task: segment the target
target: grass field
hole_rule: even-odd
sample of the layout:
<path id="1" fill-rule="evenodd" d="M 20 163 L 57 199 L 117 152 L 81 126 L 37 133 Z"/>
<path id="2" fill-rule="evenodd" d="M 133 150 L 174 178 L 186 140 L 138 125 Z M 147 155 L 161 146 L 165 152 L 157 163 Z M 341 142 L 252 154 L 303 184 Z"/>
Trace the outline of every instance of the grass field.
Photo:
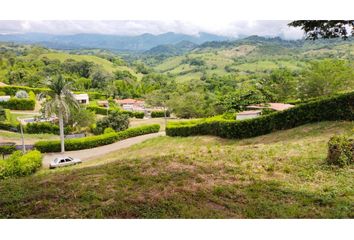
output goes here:
<path id="1" fill-rule="evenodd" d="M 227 140 L 209 136 L 181 138 L 159 137 L 120 151 L 106 155 L 80 166 L 52 171 L 42 170 L 34 176 L 0 181 L 0 217 L 5 218 L 354 218 L 354 170 L 353 166 L 340 169 L 325 164 L 328 139 L 334 134 L 350 131 L 354 126 L 354 122 L 323 122 L 316 124 L 312 124 L 255 138 L 243 140 Z"/>
<path id="2" fill-rule="evenodd" d="M 138 79 L 141 79 L 142 75 L 141 74 L 137 74 L 130 68 L 126 66 L 116 66 L 111 62 L 105 59 L 96 56 L 90 55 L 80 55 L 72 54 L 57 52 L 52 52 L 54 53 L 49 53 L 41 54 L 40 57 L 46 57 L 50 59 L 57 59 L 63 62 L 64 61 L 68 59 L 72 59 L 78 61 L 86 60 L 87 61 L 92 62 L 103 67 L 106 71 L 110 72 L 114 72 L 115 70 L 119 70 L 121 71 L 126 70 L 130 72 L 132 74 L 138 77 Z"/>

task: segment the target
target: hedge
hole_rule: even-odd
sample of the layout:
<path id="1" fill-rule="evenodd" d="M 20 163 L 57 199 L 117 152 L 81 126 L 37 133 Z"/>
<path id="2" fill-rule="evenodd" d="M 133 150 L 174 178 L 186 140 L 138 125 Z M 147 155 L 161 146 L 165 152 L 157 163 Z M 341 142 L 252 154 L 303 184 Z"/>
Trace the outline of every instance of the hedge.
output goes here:
<path id="1" fill-rule="evenodd" d="M 156 118 L 165 117 L 165 112 L 163 111 L 152 111 L 151 113 L 151 117 L 154 118 Z M 166 111 L 166 117 L 171 117 L 170 116 L 170 112 L 168 111 Z"/>
<path id="2" fill-rule="evenodd" d="M 314 122 L 338 120 L 354 120 L 354 92 L 316 101 L 310 102 L 306 104 L 302 104 L 287 110 L 266 115 L 257 118 L 244 120 L 219 120 L 188 122 L 174 124 L 172 123 L 168 124 L 166 130 L 166 134 L 170 136 L 212 135 L 214 135 L 226 138 L 235 138 L 237 139 L 253 137 L 270 133 L 277 130 L 289 129 L 301 125 Z"/>
<path id="3" fill-rule="evenodd" d="M 11 142 L 9 143 L 1 143 L 0 146 L 0 153 L 4 159 L 4 156 L 12 153 L 15 151 L 16 151 L 16 144 Z"/>
<path id="4" fill-rule="evenodd" d="M 23 99 L 24 98 L 20 98 L 12 97 L 7 101 L 0 102 L 0 106 L 4 108 L 6 108 L 14 110 L 34 110 L 36 101 L 35 99 L 35 95 L 33 91 L 29 92 L 29 98 Z"/>
<path id="5" fill-rule="evenodd" d="M 72 139 L 65 139 L 65 149 L 69 151 L 75 150 L 79 150 L 93 148 L 109 144 L 128 138 L 146 134 L 158 132 L 161 127 L 157 124 L 152 124 L 154 125 L 149 125 L 138 127 L 128 129 L 123 131 L 103 134 L 102 135 L 92 136 L 82 138 Z M 61 152 L 60 140 L 55 140 L 53 141 L 40 141 L 35 143 L 34 146 L 36 149 L 42 152 Z"/>
<path id="6" fill-rule="evenodd" d="M 17 176 L 26 176 L 34 173 L 41 167 L 42 163 L 42 154 L 38 151 L 34 150 L 24 154 L 20 151 L 15 152 L 6 159 L 0 161 L 0 179 L 3 179 L 8 177 Z"/>
<path id="7" fill-rule="evenodd" d="M 0 120 L 0 129 L 3 130 L 15 132 L 18 132 L 20 127 L 19 124 L 14 124 L 10 122 L 4 121 L 6 122 L 1 122 Z"/>
<path id="8" fill-rule="evenodd" d="M 24 86 L 16 86 L 13 85 L 9 86 L 0 86 L 0 92 L 4 92 L 7 96 L 8 95 L 14 96 L 18 90 L 23 90 L 27 92 L 33 92 L 36 94 L 47 92 L 50 89 L 46 88 L 36 88 Z M 105 97 L 105 95 L 97 92 L 90 92 L 74 91 L 74 93 L 78 94 L 82 93 L 86 93 L 88 94 L 90 99 L 99 99 Z"/>
<path id="9" fill-rule="evenodd" d="M 126 111 L 122 111 L 118 109 L 108 109 L 108 112 L 115 111 L 122 112 L 120 113 L 126 114 L 130 117 L 140 118 L 141 120 L 144 116 L 144 112 L 140 112 Z M 107 115 L 107 108 L 95 106 L 87 106 L 86 109 L 93 111 L 97 114 L 103 115 Z"/>
<path id="10" fill-rule="evenodd" d="M 328 145 L 328 153 L 327 160 L 328 164 L 331 164 L 340 166 L 344 166 L 352 164 L 354 164 L 354 138 L 347 136 L 342 135 L 338 136 L 334 136 L 329 140 Z"/>

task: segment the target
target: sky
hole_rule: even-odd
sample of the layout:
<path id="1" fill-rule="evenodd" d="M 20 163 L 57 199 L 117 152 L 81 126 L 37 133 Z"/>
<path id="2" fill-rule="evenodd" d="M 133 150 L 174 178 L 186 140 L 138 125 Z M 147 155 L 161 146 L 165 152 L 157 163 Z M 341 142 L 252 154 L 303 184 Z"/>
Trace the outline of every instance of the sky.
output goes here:
<path id="1" fill-rule="evenodd" d="M 0 20 L 0 34 L 13 34 L 34 32 L 38 33 L 61 34 L 94 33 L 102 34 L 125 35 L 138 35 L 146 33 L 156 34 L 160 34 L 168 32 L 182 33 L 192 35 L 196 35 L 200 32 L 204 32 L 232 37 L 237 37 L 253 35 L 272 37 L 278 36 L 284 39 L 293 40 L 303 38 L 303 32 L 299 29 L 286 26 L 291 21 L 281 20 L 263 20 L 227 21 L 218 21 L 214 19 L 202 21 L 195 20 L 193 21 L 173 21 L 169 20 L 163 21 L 156 21 L 130 20 L 104 21 L 94 20 L 84 21 L 80 20 L 74 21 L 66 21 L 62 20 L 58 21 L 38 20 L 25 21 L 23 20 L 19 21 L 15 20 L 10 21 L 4 20 Z"/>

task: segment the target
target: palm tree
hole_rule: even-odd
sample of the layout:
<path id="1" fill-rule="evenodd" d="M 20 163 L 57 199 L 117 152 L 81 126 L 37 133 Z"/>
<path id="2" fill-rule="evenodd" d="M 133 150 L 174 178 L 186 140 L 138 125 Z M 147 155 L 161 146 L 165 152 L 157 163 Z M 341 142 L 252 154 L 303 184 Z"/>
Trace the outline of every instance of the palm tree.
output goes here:
<path id="1" fill-rule="evenodd" d="M 79 108 L 79 105 L 70 89 L 70 83 L 65 80 L 60 74 L 56 77 L 48 80 L 47 86 L 50 90 L 45 93 L 42 93 L 46 96 L 46 100 L 43 107 L 44 112 L 47 117 L 53 115 L 51 114 L 56 114 L 59 120 L 60 135 L 61 147 L 61 152 L 63 153 L 65 152 L 64 139 L 64 120 L 68 119 L 70 115 L 70 110 L 74 110 Z"/>

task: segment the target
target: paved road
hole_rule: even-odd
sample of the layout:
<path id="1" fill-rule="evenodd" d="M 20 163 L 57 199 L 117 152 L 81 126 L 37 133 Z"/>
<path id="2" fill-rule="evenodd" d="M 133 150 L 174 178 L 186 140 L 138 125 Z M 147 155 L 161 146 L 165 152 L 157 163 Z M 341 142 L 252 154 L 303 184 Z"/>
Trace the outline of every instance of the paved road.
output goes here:
<path id="1" fill-rule="evenodd" d="M 86 161 L 91 160 L 103 155 L 117 150 L 126 148 L 138 143 L 140 143 L 148 139 L 154 138 L 160 136 L 164 136 L 166 132 L 157 132 L 159 133 L 155 133 L 143 135 L 127 139 L 111 144 L 103 146 L 90 149 L 81 150 L 75 151 L 66 151 L 64 155 L 65 156 L 70 156 L 75 158 L 79 158 L 83 161 Z M 62 156 L 61 155 L 60 153 L 48 153 L 44 155 L 43 164 L 44 167 L 48 167 L 51 160 L 58 156 Z"/>

